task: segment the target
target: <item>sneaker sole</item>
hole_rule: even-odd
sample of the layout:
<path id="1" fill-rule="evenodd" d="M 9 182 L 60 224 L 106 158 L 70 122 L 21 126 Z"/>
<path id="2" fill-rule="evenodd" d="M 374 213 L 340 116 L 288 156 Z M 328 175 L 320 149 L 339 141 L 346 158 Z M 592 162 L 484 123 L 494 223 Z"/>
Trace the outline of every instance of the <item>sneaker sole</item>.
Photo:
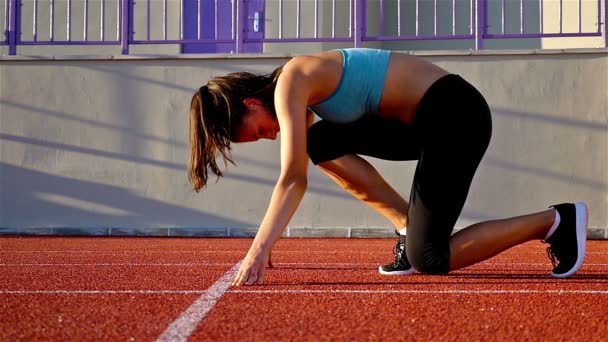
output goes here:
<path id="1" fill-rule="evenodd" d="M 383 270 L 382 267 L 383 266 L 379 266 L 378 270 L 380 274 L 386 275 L 403 276 L 412 274 L 416 272 L 416 271 L 412 266 L 409 270 L 403 271 L 398 271 L 388 272 Z"/>
<path id="2" fill-rule="evenodd" d="M 572 275 L 578 271 L 582 265 L 584 261 L 585 257 L 587 225 L 588 225 L 588 209 L 585 203 L 581 202 L 575 203 L 576 213 L 576 221 L 577 251 L 577 260 L 574 266 L 566 273 L 558 274 L 551 272 L 551 276 L 557 278 L 566 278 Z"/>

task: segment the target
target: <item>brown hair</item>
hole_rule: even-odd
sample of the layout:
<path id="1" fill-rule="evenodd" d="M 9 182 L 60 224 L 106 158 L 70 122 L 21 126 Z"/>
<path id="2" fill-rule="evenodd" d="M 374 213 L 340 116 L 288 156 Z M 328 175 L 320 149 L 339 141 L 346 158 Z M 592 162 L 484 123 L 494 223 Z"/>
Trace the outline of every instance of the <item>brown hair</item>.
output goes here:
<path id="1" fill-rule="evenodd" d="M 189 123 L 190 158 L 189 163 L 189 179 L 193 186 L 193 189 L 197 192 L 207 184 L 209 168 L 219 179 L 223 174 L 216 161 L 217 156 L 221 156 L 226 167 L 228 162 L 235 164 L 230 155 L 230 143 L 235 140 L 236 129 L 242 122 L 242 117 L 246 109 L 242 100 L 250 97 L 259 99 L 275 116 L 274 101 L 274 89 L 283 67 L 279 67 L 269 75 L 257 75 L 247 72 L 237 72 L 211 79 L 193 95 L 190 106 Z"/>

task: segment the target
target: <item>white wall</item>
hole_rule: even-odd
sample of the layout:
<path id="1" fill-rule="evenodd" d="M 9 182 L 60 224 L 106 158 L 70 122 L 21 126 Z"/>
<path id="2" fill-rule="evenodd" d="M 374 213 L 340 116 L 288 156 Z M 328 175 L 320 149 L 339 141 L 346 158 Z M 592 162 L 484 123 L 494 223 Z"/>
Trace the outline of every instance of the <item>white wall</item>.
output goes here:
<path id="1" fill-rule="evenodd" d="M 187 153 L 186 137 L 187 111 L 192 92 L 210 77 L 240 70 L 265 73 L 287 60 L 282 57 L 234 56 L 176 58 L 156 59 L 116 59 L 66 60 L 11 58 L 0 59 L 0 232 L 12 232 L 27 228 L 73 227 L 88 228 L 191 228 L 200 232 L 250 231 L 256 228 L 262 217 L 279 170 L 279 142 L 266 142 L 234 145 L 234 157 L 239 167 L 229 167 L 225 177 L 199 194 L 190 191 L 186 173 Z M 481 220 L 521 214 L 542 209 L 557 202 L 581 199 L 590 204 L 590 227 L 608 229 L 608 52 L 596 50 L 588 53 L 529 53 L 525 52 L 436 55 L 422 56 L 468 79 L 485 94 L 493 110 L 494 132 L 492 143 L 473 184 L 459 227 Z M 350 228 L 389 229 L 389 224 L 381 217 L 343 192 L 316 169 L 311 169 L 308 193 L 289 227 L 296 228 Z M 404 197 L 408 198 L 414 162 L 386 162 L 372 161 Z"/>

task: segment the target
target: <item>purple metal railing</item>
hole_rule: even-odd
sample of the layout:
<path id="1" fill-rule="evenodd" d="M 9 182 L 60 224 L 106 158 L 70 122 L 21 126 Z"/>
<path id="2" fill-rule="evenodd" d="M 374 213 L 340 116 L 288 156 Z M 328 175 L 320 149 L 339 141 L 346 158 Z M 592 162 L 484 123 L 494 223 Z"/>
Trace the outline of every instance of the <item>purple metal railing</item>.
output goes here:
<path id="1" fill-rule="evenodd" d="M 272 0 L 272 5 L 278 8 L 277 20 L 266 22 L 265 13 L 249 9 L 253 0 L 227 0 L 181 0 L 169 6 L 167 0 L 78 0 L 29 0 L 0 0 L 1 9 L 0 26 L 4 28 L 4 38 L 0 37 L 0 45 L 8 45 L 9 55 L 15 55 L 19 45 L 120 45 L 123 54 L 128 54 L 130 45 L 173 44 L 232 44 L 234 53 L 242 52 L 245 44 L 255 43 L 308 42 L 350 42 L 358 48 L 367 41 L 448 40 L 462 39 L 474 41 L 476 49 L 482 49 L 486 39 L 569 37 L 598 37 L 606 30 L 608 0 L 593 0 L 596 5 L 595 30 L 583 29 L 590 24 L 583 22 L 583 2 L 578 0 L 578 30 L 569 33 L 564 30 L 564 2 L 559 0 L 558 31 L 547 32 L 545 28 L 552 17 L 545 16 L 546 5 L 556 6 L 548 0 L 344 0 Z M 185 1 L 197 2 L 196 37 L 184 38 L 185 24 Z M 321 24 L 320 7 L 331 2 L 331 21 L 330 30 Z M 231 6 L 229 15 L 221 23 L 231 34 L 221 34 L 219 8 Z M 214 8 L 213 28 L 206 22 L 210 16 L 201 10 L 201 3 Z M 367 14 L 377 9 L 380 17 L 371 21 Z M 96 23 L 99 29 L 96 35 L 90 34 Z M 608 34 L 604 34 L 606 47 L 608 47 Z M 41 14 L 43 4 L 49 11 Z M 396 27 L 387 27 L 387 23 L 395 23 Z M 48 22 L 48 29 L 43 30 L 44 22 Z M 511 15 L 516 6 L 518 15 Z M 514 31 L 507 26 L 519 26 Z M 309 22 L 303 19 L 308 12 Z M 368 25 L 376 21 L 378 27 Z M 336 23 L 347 21 L 348 25 Z M 307 29 L 312 33 L 304 34 Z M 293 13 L 286 12 L 291 8 Z M 157 14 L 160 10 L 160 21 Z"/>

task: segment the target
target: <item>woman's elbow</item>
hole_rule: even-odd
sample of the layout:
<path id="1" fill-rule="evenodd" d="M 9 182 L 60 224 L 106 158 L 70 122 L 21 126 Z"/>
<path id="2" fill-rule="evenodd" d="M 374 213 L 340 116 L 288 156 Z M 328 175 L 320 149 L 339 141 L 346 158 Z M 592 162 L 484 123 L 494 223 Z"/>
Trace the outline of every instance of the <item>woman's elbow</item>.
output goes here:
<path id="1" fill-rule="evenodd" d="M 287 176 L 282 176 L 279 182 L 281 184 L 286 188 L 289 189 L 293 189 L 299 192 L 305 192 L 307 188 L 307 179 L 306 175 L 285 175 Z"/>

